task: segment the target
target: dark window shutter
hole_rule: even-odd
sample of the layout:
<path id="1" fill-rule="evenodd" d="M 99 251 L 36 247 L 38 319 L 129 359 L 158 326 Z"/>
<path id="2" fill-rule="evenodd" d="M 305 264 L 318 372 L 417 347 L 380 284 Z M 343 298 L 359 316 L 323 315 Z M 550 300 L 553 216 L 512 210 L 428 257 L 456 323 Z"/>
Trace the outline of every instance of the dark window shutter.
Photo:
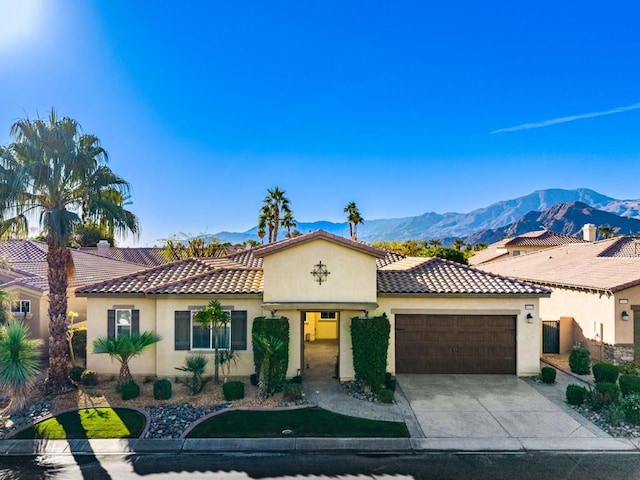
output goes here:
<path id="1" fill-rule="evenodd" d="M 108 319 L 107 317 L 108 323 L 107 327 L 108 331 L 107 334 L 109 339 L 111 339 L 115 338 L 115 310 L 109 308 L 108 313 Z"/>
<path id="2" fill-rule="evenodd" d="M 231 346 L 232 350 L 247 350 L 247 311 L 231 311 Z"/>
<path id="3" fill-rule="evenodd" d="M 139 310 L 132 310 L 131 316 L 132 320 L 132 323 L 131 334 L 135 334 L 140 332 L 139 323 L 140 323 L 139 319 L 140 315 L 139 314 Z"/>
<path id="4" fill-rule="evenodd" d="M 191 311 L 175 311 L 175 327 L 174 350 L 190 350 L 191 336 Z"/>

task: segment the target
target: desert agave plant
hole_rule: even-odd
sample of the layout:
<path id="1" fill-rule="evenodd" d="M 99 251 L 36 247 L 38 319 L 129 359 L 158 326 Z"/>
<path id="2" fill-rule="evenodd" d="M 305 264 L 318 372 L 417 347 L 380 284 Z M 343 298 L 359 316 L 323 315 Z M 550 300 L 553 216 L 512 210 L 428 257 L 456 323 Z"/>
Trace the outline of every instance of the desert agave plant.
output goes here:
<path id="1" fill-rule="evenodd" d="M 41 340 L 28 338 L 28 327 L 21 321 L 13 320 L 4 325 L 0 326 L 0 388 L 8 392 L 10 396 L 10 402 L 6 410 L 8 414 L 17 413 L 25 407 L 29 398 L 29 392 L 40 371 L 38 365 L 40 353 Z"/>

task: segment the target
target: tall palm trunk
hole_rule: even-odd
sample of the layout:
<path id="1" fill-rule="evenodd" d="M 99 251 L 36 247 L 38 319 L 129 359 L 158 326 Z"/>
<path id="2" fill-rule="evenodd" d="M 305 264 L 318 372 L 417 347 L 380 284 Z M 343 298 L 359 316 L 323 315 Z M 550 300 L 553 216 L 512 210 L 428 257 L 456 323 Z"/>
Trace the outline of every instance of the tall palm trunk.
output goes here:
<path id="1" fill-rule="evenodd" d="M 117 384 L 116 387 L 119 391 L 123 385 L 133 382 L 133 378 L 131 374 L 130 369 L 128 365 L 128 357 L 121 362 L 121 365 Z"/>
<path id="2" fill-rule="evenodd" d="M 49 370 L 47 381 L 48 389 L 55 392 L 67 390 L 69 383 L 68 376 L 69 372 L 67 358 L 67 330 L 68 326 L 66 314 L 67 308 L 68 266 L 70 253 L 66 247 L 55 245 L 53 241 L 49 239 L 47 257 L 49 284 Z"/>

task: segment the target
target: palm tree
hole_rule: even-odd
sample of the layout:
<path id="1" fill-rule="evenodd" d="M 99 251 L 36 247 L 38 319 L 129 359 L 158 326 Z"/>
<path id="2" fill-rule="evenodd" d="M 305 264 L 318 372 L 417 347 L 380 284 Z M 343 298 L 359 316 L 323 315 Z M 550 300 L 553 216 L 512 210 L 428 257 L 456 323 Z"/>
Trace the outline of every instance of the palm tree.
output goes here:
<path id="1" fill-rule="evenodd" d="M 597 228 L 599 234 L 600 234 L 603 239 L 608 239 L 613 233 L 613 229 L 611 226 L 607 225 L 602 225 Z"/>
<path id="2" fill-rule="evenodd" d="M 40 346 L 42 341 L 38 339 L 29 339 L 29 332 L 27 326 L 21 321 L 11 321 L 7 324 L 0 326 L 0 387 L 9 393 L 10 401 L 6 411 L 10 414 L 16 413 L 23 409 L 29 398 L 29 392 L 39 372 L 38 364 L 40 356 Z"/>
<path id="3" fill-rule="evenodd" d="M 85 184 L 100 170 L 100 178 L 108 179 L 107 156 L 94 136 L 83 134 L 77 121 L 67 117 L 59 117 L 53 108 L 47 121 L 23 119 L 17 121 L 9 131 L 14 140 L 5 147 L 0 147 L 0 176 L 4 181 L 0 189 L 0 235 L 10 230 L 27 231 L 29 220 L 39 221 L 46 237 L 49 292 L 49 366 L 47 386 L 50 391 L 63 391 L 69 388 L 67 354 L 67 291 L 70 273 L 73 269 L 71 253 L 67 246 L 70 237 L 75 227 L 82 224 L 82 216 L 89 218 L 102 216 L 110 221 L 118 232 L 138 233 L 138 222 L 134 215 L 102 193 L 113 190 L 122 191 L 124 182 L 113 174 L 110 178 L 118 178 L 111 187 L 105 179 L 98 187 Z"/>
<path id="4" fill-rule="evenodd" d="M 262 362 L 260 366 L 259 380 L 258 384 L 259 390 L 259 396 L 264 399 L 272 392 L 275 386 L 270 384 L 271 360 L 272 356 L 279 352 L 285 345 L 284 341 L 276 337 L 272 336 L 267 337 L 263 335 L 256 338 L 258 347 L 263 355 Z"/>
<path id="5" fill-rule="evenodd" d="M 292 238 L 292 231 L 297 225 L 297 221 L 293 217 L 292 211 L 286 211 L 281 221 L 281 226 L 287 230 L 286 238 Z"/>
<path id="6" fill-rule="evenodd" d="M 195 323 L 202 327 L 212 329 L 214 345 L 214 356 L 216 360 L 214 363 L 214 380 L 217 385 L 219 382 L 219 370 L 218 353 L 220 332 L 220 328 L 225 326 L 229 323 L 231 319 L 229 311 L 223 309 L 219 300 L 212 300 L 204 309 L 197 312 L 194 316 Z"/>
<path id="7" fill-rule="evenodd" d="M 357 241 L 357 224 L 363 224 L 364 220 L 361 215 L 355 202 L 350 202 L 344 207 L 344 212 L 347 213 L 347 219 L 349 224 L 350 232 L 350 237 L 352 241 Z"/>
<path id="8" fill-rule="evenodd" d="M 276 186 L 272 189 L 268 189 L 268 194 L 263 201 L 263 206 L 261 210 L 261 216 L 265 215 L 269 229 L 269 243 L 277 241 L 279 228 L 281 225 L 281 220 L 286 214 L 291 212 L 289 203 L 289 199 L 285 195 L 285 191 Z"/>
<path id="9" fill-rule="evenodd" d="M 6 291 L 7 290 L 0 289 L 0 325 L 5 325 L 8 321 L 12 319 L 11 308 L 13 302 L 14 296 Z"/>
<path id="10" fill-rule="evenodd" d="M 459 251 L 461 250 L 465 243 L 463 240 L 459 239 L 455 239 L 453 242 L 453 248 Z"/>
<path id="11" fill-rule="evenodd" d="M 437 247 L 442 246 L 442 242 L 440 239 L 434 238 L 436 239 L 431 239 L 427 241 L 428 246 L 433 247 Z"/>
<path id="12" fill-rule="evenodd" d="M 108 337 L 100 337 L 93 340 L 93 353 L 98 354 L 108 354 L 111 359 L 116 359 L 121 365 L 117 385 L 118 391 L 123 385 L 134 382 L 128 364 L 131 359 L 142 354 L 148 347 L 158 342 L 161 338 L 155 333 L 150 331 L 132 333 L 130 336 L 121 336 L 112 338 Z"/>

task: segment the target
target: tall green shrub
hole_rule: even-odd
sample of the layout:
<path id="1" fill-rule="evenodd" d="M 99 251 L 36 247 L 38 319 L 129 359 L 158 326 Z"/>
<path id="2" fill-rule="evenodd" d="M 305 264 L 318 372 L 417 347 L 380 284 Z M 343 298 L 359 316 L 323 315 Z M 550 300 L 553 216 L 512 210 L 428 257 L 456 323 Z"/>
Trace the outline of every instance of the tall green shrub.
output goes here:
<path id="1" fill-rule="evenodd" d="M 282 390 L 288 369 L 290 336 L 289 329 L 289 320 L 285 317 L 258 317 L 254 319 L 252 329 L 252 342 L 254 358 L 254 362 L 256 374 L 260 377 L 260 373 L 261 367 L 264 361 L 264 349 L 259 340 L 267 338 L 283 342 L 284 346 L 272 355 L 269 360 L 269 372 L 265 377 L 269 390 L 273 392 Z"/>
<path id="2" fill-rule="evenodd" d="M 617 382 L 619 374 L 619 370 L 617 366 L 610 363 L 600 362 L 592 364 L 592 370 L 595 382 L 598 383 L 604 382 L 615 383 Z"/>
<path id="3" fill-rule="evenodd" d="M 591 364 L 590 357 L 590 353 L 587 349 L 583 348 L 576 348 L 578 347 L 572 349 L 569 358 L 569 365 L 572 372 L 581 375 L 586 375 L 590 373 L 590 368 Z"/>
<path id="4" fill-rule="evenodd" d="M 387 356 L 389 344 L 390 324 L 385 313 L 381 317 L 361 318 L 357 317 L 352 319 L 351 330 L 354 369 L 356 378 L 364 387 L 375 393 L 384 385 L 387 365 Z"/>
<path id="5" fill-rule="evenodd" d="M 87 352 L 87 327 L 79 327 L 73 329 L 72 344 L 73 351 L 75 356 L 86 360 Z"/>
<path id="6" fill-rule="evenodd" d="M 623 396 L 635 393 L 636 394 L 640 394 L 640 376 L 634 375 L 624 374 L 619 376 L 619 385 Z"/>

